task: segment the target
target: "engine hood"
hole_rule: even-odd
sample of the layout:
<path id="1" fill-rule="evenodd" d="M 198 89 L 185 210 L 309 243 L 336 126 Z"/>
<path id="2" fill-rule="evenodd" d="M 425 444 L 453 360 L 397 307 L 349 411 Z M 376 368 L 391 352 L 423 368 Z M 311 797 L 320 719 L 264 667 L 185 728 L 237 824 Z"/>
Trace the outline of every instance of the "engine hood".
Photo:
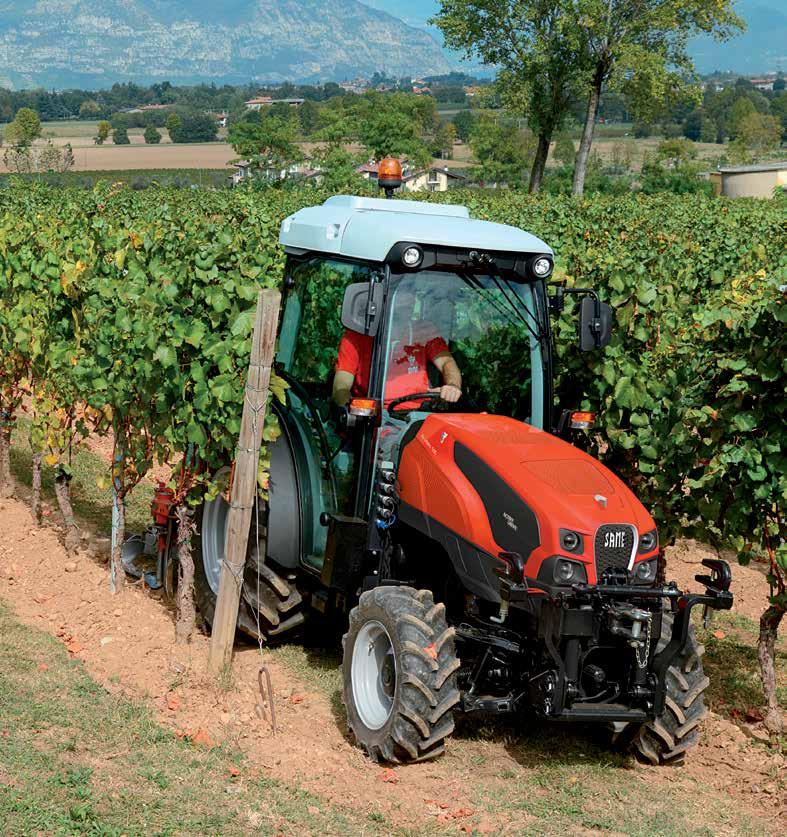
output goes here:
<path id="1" fill-rule="evenodd" d="M 433 414 L 426 419 L 415 438 L 404 450 L 399 473 L 402 499 L 490 554 L 497 555 L 502 551 L 515 551 L 536 562 L 560 552 L 559 529 L 569 529 L 585 536 L 585 562 L 593 564 L 593 540 L 600 526 L 611 524 L 630 524 L 639 534 L 656 529 L 653 519 L 633 493 L 618 477 L 589 455 L 553 435 L 510 418 L 480 414 Z"/>

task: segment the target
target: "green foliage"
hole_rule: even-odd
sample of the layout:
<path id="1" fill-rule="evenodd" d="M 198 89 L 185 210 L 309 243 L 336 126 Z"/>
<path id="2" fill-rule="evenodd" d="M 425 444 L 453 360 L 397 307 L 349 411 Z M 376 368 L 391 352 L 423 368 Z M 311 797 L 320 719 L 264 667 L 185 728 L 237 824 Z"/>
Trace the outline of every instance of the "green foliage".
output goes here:
<path id="1" fill-rule="evenodd" d="M 215 119 L 209 114 L 196 111 L 194 112 L 187 112 L 179 116 L 177 122 L 168 118 L 166 123 L 172 142 L 181 143 L 198 143 L 216 141 L 218 129 Z"/>
<path id="2" fill-rule="evenodd" d="M 114 128 L 112 135 L 114 145 L 125 145 L 130 144 L 130 139 L 128 134 L 128 130 L 125 124 L 121 124 Z"/>
<path id="3" fill-rule="evenodd" d="M 7 144 L 27 147 L 36 139 L 41 136 L 41 121 L 38 114 L 35 110 L 26 107 L 20 109 L 17 113 L 15 119 L 10 123 L 6 129 L 4 139 Z"/>
<path id="4" fill-rule="evenodd" d="M 479 164 L 475 172 L 477 179 L 493 184 L 504 183 L 511 185 L 522 185 L 526 180 L 527 170 L 532 159 L 533 150 L 531 138 L 514 125 L 507 124 L 498 112 L 483 111 L 477 121 L 469 141 L 474 155 Z"/>
<path id="5" fill-rule="evenodd" d="M 146 144 L 157 144 L 161 142 L 161 135 L 157 128 L 152 125 L 148 125 L 145 129 L 143 136 Z"/>
<path id="6" fill-rule="evenodd" d="M 111 123 L 105 120 L 98 122 L 96 135 L 94 139 L 95 144 L 102 145 L 108 139 L 111 129 Z"/>
<path id="7" fill-rule="evenodd" d="M 296 142 L 296 127 L 293 120 L 267 114 L 257 121 L 241 121 L 232 126 L 229 133 L 229 142 L 240 157 L 250 162 L 256 171 L 280 171 L 302 158 L 302 154 Z"/>
<path id="8" fill-rule="evenodd" d="M 469 109 L 465 109 L 459 111 L 454 117 L 453 122 L 456 128 L 457 135 L 463 142 L 467 142 L 473 130 L 476 118 L 475 112 Z"/>

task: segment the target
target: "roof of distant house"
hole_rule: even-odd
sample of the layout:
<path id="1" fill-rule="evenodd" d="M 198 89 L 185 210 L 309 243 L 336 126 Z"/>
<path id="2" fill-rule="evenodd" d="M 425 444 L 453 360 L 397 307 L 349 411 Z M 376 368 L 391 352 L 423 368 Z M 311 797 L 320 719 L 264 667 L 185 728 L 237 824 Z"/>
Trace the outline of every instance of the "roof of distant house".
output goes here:
<path id="1" fill-rule="evenodd" d="M 787 170 L 787 160 L 776 162 L 733 167 L 727 167 L 719 168 L 718 171 L 723 174 L 734 174 L 749 173 L 771 171 Z"/>
<path id="2" fill-rule="evenodd" d="M 273 101 L 272 97 L 268 96 L 259 96 L 246 101 L 245 103 L 246 105 L 263 104 L 271 104 Z"/>

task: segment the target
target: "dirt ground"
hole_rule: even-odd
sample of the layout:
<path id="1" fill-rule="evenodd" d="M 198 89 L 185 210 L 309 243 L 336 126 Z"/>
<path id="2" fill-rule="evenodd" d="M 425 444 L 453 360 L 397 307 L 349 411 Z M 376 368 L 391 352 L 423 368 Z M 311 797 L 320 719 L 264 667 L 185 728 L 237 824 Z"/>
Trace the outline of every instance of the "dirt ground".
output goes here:
<path id="1" fill-rule="evenodd" d="M 337 805 L 379 812 L 414 830 L 437 823 L 480 833 L 521 833 L 528 825 L 526 813 L 480 811 L 475 786 L 480 763 L 494 793 L 495 776 L 509 776 L 523 767 L 505 734 L 485 739 L 461 737 L 451 742 L 446 756 L 433 763 L 389 770 L 373 764 L 346 739 L 343 715 L 335 694 L 331 697 L 301 681 L 276 653 L 243 646 L 236 651 L 231 685 L 224 690 L 204 675 L 208 639 L 199 632 L 189 647 L 175 647 L 172 612 L 153 593 L 132 585 L 116 598 L 109 593 L 106 567 L 83 554 L 75 561 L 67 555 L 53 526 L 35 527 L 26 504 L 16 499 L 0 501 L 0 594 L 23 621 L 59 637 L 70 651 L 107 690 L 152 702 L 164 724 L 191 735 L 206 735 L 211 742 L 235 744 L 273 777 L 300 786 Z M 646 767 L 633 762 L 628 766 L 645 784 L 687 796 L 700 823 L 715 806 L 730 804 L 755 822 L 758 833 L 782 833 L 787 804 L 778 778 L 784 775 L 785 758 L 750 738 L 751 733 L 711 712 L 705 724 L 703 743 L 681 771 Z M 756 620 L 766 581 L 759 569 L 735 567 L 736 612 Z M 258 697 L 257 676 L 262 661 L 271 669 L 280 732 L 276 737 L 254 711 Z M 668 576 L 689 585 L 706 550 L 700 545 L 686 541 L 670 551 Z M 716 833 L 740 833 L 722 826 L 717 824 Z"/>

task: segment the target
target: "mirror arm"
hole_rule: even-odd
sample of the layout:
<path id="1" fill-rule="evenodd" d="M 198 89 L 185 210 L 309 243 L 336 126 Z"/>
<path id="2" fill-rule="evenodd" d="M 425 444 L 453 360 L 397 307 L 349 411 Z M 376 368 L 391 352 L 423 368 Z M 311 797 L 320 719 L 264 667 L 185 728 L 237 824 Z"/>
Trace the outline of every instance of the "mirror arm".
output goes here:
<path id="1" fill-rule="evenodd" d="M 601 318 L 601 302 L 599 297 L 595 290 L 588 288 L 566 288 L 562 286 L 558 286 L 556 297 L 551 298 L 556 301 L 553 310 L 561 311 L 563 307 L 563 295 L 568 294 L 591 297 L 594 301 L 594 320 L 591 326 L 593 332 L 596 348 L 600 348 L 601 344 L 601 333 L 602 329 Z"/>

